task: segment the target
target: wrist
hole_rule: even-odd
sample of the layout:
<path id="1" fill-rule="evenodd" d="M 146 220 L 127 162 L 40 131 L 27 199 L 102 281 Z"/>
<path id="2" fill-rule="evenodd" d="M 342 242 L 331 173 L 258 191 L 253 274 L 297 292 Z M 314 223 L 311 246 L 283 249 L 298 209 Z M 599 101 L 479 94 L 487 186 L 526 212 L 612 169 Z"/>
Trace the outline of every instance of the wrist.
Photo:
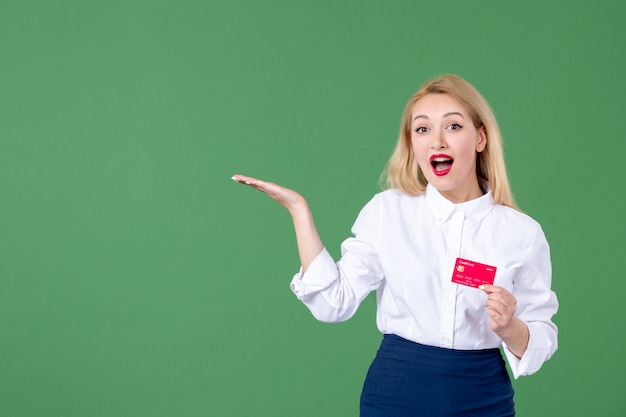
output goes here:
<path id="1" fill-rule="evenodd" d="M 310 216 L 310 209 L 306 200 L 302 196 L 289 204 L 287 208 L 289 212 L 293 218 L 300 218 L 305 215 L 306 217 Z"/>
<path id="2" fill-rule="evenodd" d="M 495 333 L 505 342 L 509 351 L 519 358 L 521 358 L 527 349 L 530 336 L 528 326 L 521 320 L 516 317 L 514 317 L 509 326 Z"/>

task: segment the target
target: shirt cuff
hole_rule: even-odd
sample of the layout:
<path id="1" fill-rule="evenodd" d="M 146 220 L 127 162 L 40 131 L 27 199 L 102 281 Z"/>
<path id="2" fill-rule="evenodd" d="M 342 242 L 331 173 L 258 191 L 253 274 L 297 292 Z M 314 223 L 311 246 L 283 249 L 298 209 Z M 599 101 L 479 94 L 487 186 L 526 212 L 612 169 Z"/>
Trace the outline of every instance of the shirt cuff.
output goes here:
<path id="1" fill-rule="evenodd" d="M 544 362 L 548 360 L 554 351 L 552 344 L 548 337 L 544 335 L 541 328 L 533 325 L 532 323 L 527 323 L 529 330 L 529 340 L 527 348 L 521 359 L 516 357 L 508 348 L 505 342 L 502 343 L 507 360 L 513 374 L 514 379 L 518 379 L 521 376 L 530 375 L 538 371 Z"/>
<path id="2" fill-rule="evenodd" d="M 309 266 L 305 273 L 302 272 L 302 266 L 297 274 L 295 274 L 290 284 L 291 291 L 302 301 L 306 296 L 320 291 L 328 287 L 336 278 L 338 274 L 337 267 L 334 260 L 324 247 L 322 251 Z"/>

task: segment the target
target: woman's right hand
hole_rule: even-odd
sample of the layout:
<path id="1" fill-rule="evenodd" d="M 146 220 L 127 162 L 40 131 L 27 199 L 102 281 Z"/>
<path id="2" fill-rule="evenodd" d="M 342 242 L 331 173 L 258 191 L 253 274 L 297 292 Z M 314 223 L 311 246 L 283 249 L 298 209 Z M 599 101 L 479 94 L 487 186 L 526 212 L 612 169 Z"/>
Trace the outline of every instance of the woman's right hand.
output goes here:
<path id="1" fill-rule="evenodd" d="M 252 177 L 236 174 L 231 178 L 235 181 L 241 184 L 247 185 L 260 191 L 263 192 L 282 205 L 293 214 L 298 209 L 307 207 L 307 203 L 303 196 L 295 191 L 281 186 L 272 182 L 263 181 Z"/>
<path id="2" fill-rule="evenodd" d="M 309 266 L 313 261 L 322 251 L 324 247 L 315 226 L 308 204 L 302 195 L 294 191 L 271 182 L 267 182 L 250 177 L 237 174 L 231 178 L 237 182 L 251 187 L 263 192 L 289 210 L 293 220 L 300 259 L 303 273 L 307 270 Z"/>

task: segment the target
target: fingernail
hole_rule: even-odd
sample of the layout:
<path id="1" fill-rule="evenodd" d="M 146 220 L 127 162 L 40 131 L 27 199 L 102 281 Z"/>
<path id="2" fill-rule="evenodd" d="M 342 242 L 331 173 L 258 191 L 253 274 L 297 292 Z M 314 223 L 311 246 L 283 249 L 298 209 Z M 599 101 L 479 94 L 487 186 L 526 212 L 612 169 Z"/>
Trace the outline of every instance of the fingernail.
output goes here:
<path id="1" fill-rule="evenodd" d="M 484 290 L 484 285 L 479 285 L 478 289 L 483 290 Z"/>

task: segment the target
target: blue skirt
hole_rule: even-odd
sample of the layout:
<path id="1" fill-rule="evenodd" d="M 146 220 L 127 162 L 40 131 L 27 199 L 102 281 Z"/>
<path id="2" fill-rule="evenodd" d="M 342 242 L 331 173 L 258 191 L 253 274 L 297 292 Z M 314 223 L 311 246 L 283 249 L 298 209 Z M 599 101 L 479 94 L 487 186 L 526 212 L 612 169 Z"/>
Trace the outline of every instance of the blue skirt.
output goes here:
<path id="1" fill-rule="evenodd" d="M 395 335 L 387 334 L 368 372 L 361 397 L 360 417 L 415 417 L 474 416 L 479 417 L 514 416 L 513 389 L 501 354 L 499 349 L 474 350 L 457 350 L 421 345 Z"/>

